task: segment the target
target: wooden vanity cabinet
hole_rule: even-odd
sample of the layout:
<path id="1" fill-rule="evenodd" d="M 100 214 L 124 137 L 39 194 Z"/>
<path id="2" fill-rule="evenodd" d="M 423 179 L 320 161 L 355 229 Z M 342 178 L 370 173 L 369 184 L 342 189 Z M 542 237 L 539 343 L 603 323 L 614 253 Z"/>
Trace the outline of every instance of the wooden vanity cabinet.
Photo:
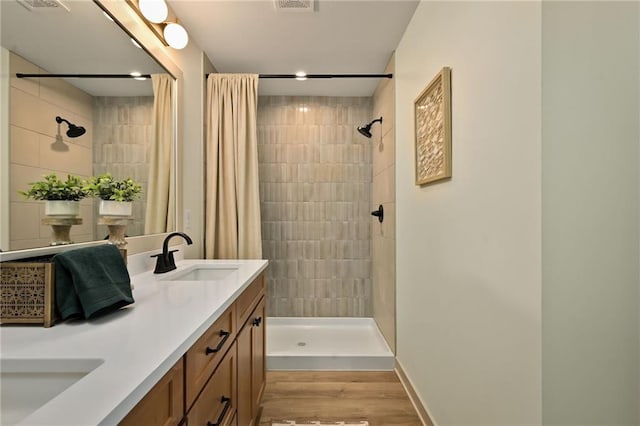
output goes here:
<path id="1" fill-rule="evenodd" d="M 235 303 L 236 309 L 236 323 L 242 328 L 265 293 L 265 287 L 264 274 L 259 275 L 252 283 L 238 298 Z"/>
<path id="2" fill-rule="evenodd" d="M 236 413 L 236 391 L 237 381 L 236 344 L 234 343 L 231 348 L 223 357 L 212 376 L 208 380 L 193 406 L 189 411 L 186 418 L 186 425 L 191 426 L 226 426 L 231 425 Z"/>
<path id="3" fill-rule="evenodd" d="M 187 352 L 185 356 L 186 369 L 185 374 L 185 381 L 186 409 L 189 410 L 202 390 L 214 371 L 218 366 L 223 357 L 232 345 L 236 337 L 236 306 L 234 303 L 196 342 Z"/>
<path id="4" fill-rule="evenodd" d="M 255 311 L 255 317 L 261 320 L 257 327 L 253 329 L 252 334 L 252 413 L 257 414 L 264 392 L 266 385 L 266 314 L 265 299 L 264 296 Z"/>
<path id="5" fill-rule="evenodd" d="M 173 426 L 178 424 L 188 426 L 255 426 L 259 416 L 260 401 L 265 387 L 265 276 L 261 274 L 189 349 L 176 365 L 168 372 L 119 424 L 127 426 L 152 425 Z"/>
<path id="6" fill-rule="evenodd" d="M 209 425 L 226 426 L 235 423 L 244 426 L 255 425 L 258 418 L 259 406 L 265 383 L 265 325 L 264 278 L 262 274 L 248 286 L 224 316 L 227 322 L 234 313 L 238 331 L 235 335 L 236 328 L 232 327 L 235 336 L 233 347 L 226 352 L 224 359 L 216 368 L 213 374 L 187 414 L 187 425 L 205 426 Z M 187 354 L 187 395 L 195 394 L 197 390 L 189 391 L 190 383 L 189 374 L 190 366 L 189 357 L 191 352 L 202 353 L 202 347 L 196 343 Z M 223 401 L 228 392 L 229 367 L 233 369 L 233 384 L 231 401 Z M 224 404 L 230 406 L 223 414 Z M 204 333 L 216 335 L 217 329 L 212 333 Z"/>
<path id="7" fill-rule="evenodd" d="M 170 426 L 174 426 L 179 424 L 184 414 L 184 362 L 182 357 L 171 369 L 147 394 L 127 415 L 119 424 L 125 426 L 155 425 Z"/>
<path id="8" fill-rule="evenodd" d="M 237 338 L 238 362 L 238 423 L 242 425 L 253 426 L 258 418 L 260 403 L 265 385 L 265 328 L 264 324 L 265 316 L 265 301 L 263 297 L 246 321 Z"/>

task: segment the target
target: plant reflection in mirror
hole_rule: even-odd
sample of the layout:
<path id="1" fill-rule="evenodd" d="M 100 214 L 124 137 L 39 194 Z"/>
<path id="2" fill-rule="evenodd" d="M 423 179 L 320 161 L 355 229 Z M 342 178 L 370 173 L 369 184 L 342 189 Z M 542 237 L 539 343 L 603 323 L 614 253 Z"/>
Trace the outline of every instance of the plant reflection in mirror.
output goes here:
<path id="1" fill-rule="evenodd" d="M 130 178 L 119 180 L 114 179 L 111 174 L 107 173 L 98 176 L 92 177 L 86 182 L 85 190 L 90 194 L 103 200 L 107 200 L 125 202 L 133 201 L 139 198 L 142 192 L 142 186 Z"/>
<path id="2" fill-rule="evenodd" d="M 31 188 L 27 191 L 19 191 L 19 193 L 27 198 L 31 198 L 35 200 L 49 200 L 47 201 L 57 200 L 78 201 L 90 195 L 85 187 L 86 182 L 78 176 L 72 175 L 68 175 L 66 181 L 60 180 L 55 173 L 44 176 L 44 181 L 30 182 Z"/>

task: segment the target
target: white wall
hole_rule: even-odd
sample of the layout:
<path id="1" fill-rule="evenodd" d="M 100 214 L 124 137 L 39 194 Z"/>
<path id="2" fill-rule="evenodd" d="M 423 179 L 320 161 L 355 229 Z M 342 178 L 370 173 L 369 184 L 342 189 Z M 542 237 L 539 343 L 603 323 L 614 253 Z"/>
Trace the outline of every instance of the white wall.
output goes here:
<path id="1" fill-rule="evenodd" d="M 177 226 L 192 238 L 194 244 L 186 249 L 186 256 L 190 258 L 203 258 L 204 254 L 204 165 L 203 161 L 204 125 L 204 107 L 203 96 L 206 96 L 206 88 L 205 67 L 209 71 L 210 64 L 199 47 L 192 39 L 184 50 L 167 49 L 169 54 L 182 69 L 184 80 L 183 92 L 184 96 L 183 115 L 183 138 L 181 171 L 183 218 L 183 223 Z M 187 215 L 189 220 L 185 221 Z"/>
<path id="2" fill-rule="evenodd" d="M 542 9 L 543 46 L 542 52 L 543 88 L 542 198 L 543 250 L 543 418 L 545 424 L 639 424 L 638 368 L 639 360 L 638 344 L 639 220 L 638 202 L 639 88 L 639 18 L 637 2 L 544 2 Z"/>
<path id="3" fill-rule="evenodd" d="M 207 81 L 206 76 L 210 73 L 216 73 L 217 71 L 215 67 L 203 51 L 202 55 L 204 75 L 204 79 L 202 82 L 201 103 L 203 106 L 203 121 L 201 142 L 198 147 L 193 146 L 194 154 L 197 153 L 198 169 L 197 178 L 192 176 L 191 180 L 187 180 L 190 184 L 197 185 L 201 189 L 192 196 L 199 198 L 188 203 L 184 202 L 186 207 L 192 209 L 192 227 L 193 235 L 197 237 L 199 241 L 197 256 L 193 253 L 189 253 L 191 257 L 203 258 L 205 252 L 204 248 L 205 232 L 205 213 L 206 197 L 205 193 L 206 181 L 205 177 L 206 163 L 206 151 L 205 147 L 206 141 L 206 114 L 209 110 L 206 104 L 207 98 Z M 191 157 L 192 161 L 196 161 L 195 157 Z"/>
<path id="4" fill-rule="evenodd" d="M 506 425 L 541 424 L 541 296 L 540 151 L 541 147 L 540 4 L 533 2 L 421 2 L 396 51 L 396 87 L 397 301 L 397 358 L 438 425 Z M 423 187 L 414 186 L 414 166 L 413 101 L 442 66 L 452 67 L 453 149 L 453 179 Z"/>

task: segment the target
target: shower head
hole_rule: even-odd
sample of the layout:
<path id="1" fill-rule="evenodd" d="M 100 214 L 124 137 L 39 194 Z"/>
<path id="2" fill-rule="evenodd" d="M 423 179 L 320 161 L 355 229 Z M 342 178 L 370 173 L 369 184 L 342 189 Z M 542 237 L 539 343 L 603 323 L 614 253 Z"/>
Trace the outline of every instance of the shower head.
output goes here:
<path id="1" fill-rule="evenodd" d="M 372 137 L 371 131 L 370 131 L 373 124 L 377 122 L 383 123 L 382 122 L 382 117 L 375 119 L 369 123 L 363 126 L 359 126 L 357 129 L 359 133 L 368 138 Z"/>
<path id="2" fill-rule="evenodd" d="M 87 131 L 84 127 L 78 126 L 69 122 L 68 120 L 64 119 L 59 116 L 57 116 L 55 120 L 59 125 L 63 122 L 67 123 L 68 127 L 69 127 L 66 133 L 66 135 L 70 138 L 74 138 L 78 137 L 82 135 Z"/>
<path id="3" fill-rule="evenodd" d="M 372 135 L 370 132 L 370 125 L 366 125 L 368 126 L 361 126 L 357 128 L 358 132 L 359 132 L 364 136 L 371 139 Z"/>

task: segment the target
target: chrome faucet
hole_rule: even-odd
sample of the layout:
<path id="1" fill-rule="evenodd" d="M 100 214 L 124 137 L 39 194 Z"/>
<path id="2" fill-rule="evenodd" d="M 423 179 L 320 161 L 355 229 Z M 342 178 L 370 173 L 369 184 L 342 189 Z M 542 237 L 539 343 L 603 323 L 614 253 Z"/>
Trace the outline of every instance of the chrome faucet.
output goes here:
<path id="1" fill-rule="evenodd" d="M 156 265 L 154 271 L 155 274 L 165 273 L 170 271 L 176 269 L 173 253 L 179 250 L 173 250 L 169 251 L 169 240 L 175 236 L 179 236 L 184 238 L 189 246 L 193 243 L 191 238 L 187 234 L 180 232 L 173 232 L 168 235 L 164 240 L 162 249 L 162 253 L 156 254 L 150 257 L 157 257 Z"/>

